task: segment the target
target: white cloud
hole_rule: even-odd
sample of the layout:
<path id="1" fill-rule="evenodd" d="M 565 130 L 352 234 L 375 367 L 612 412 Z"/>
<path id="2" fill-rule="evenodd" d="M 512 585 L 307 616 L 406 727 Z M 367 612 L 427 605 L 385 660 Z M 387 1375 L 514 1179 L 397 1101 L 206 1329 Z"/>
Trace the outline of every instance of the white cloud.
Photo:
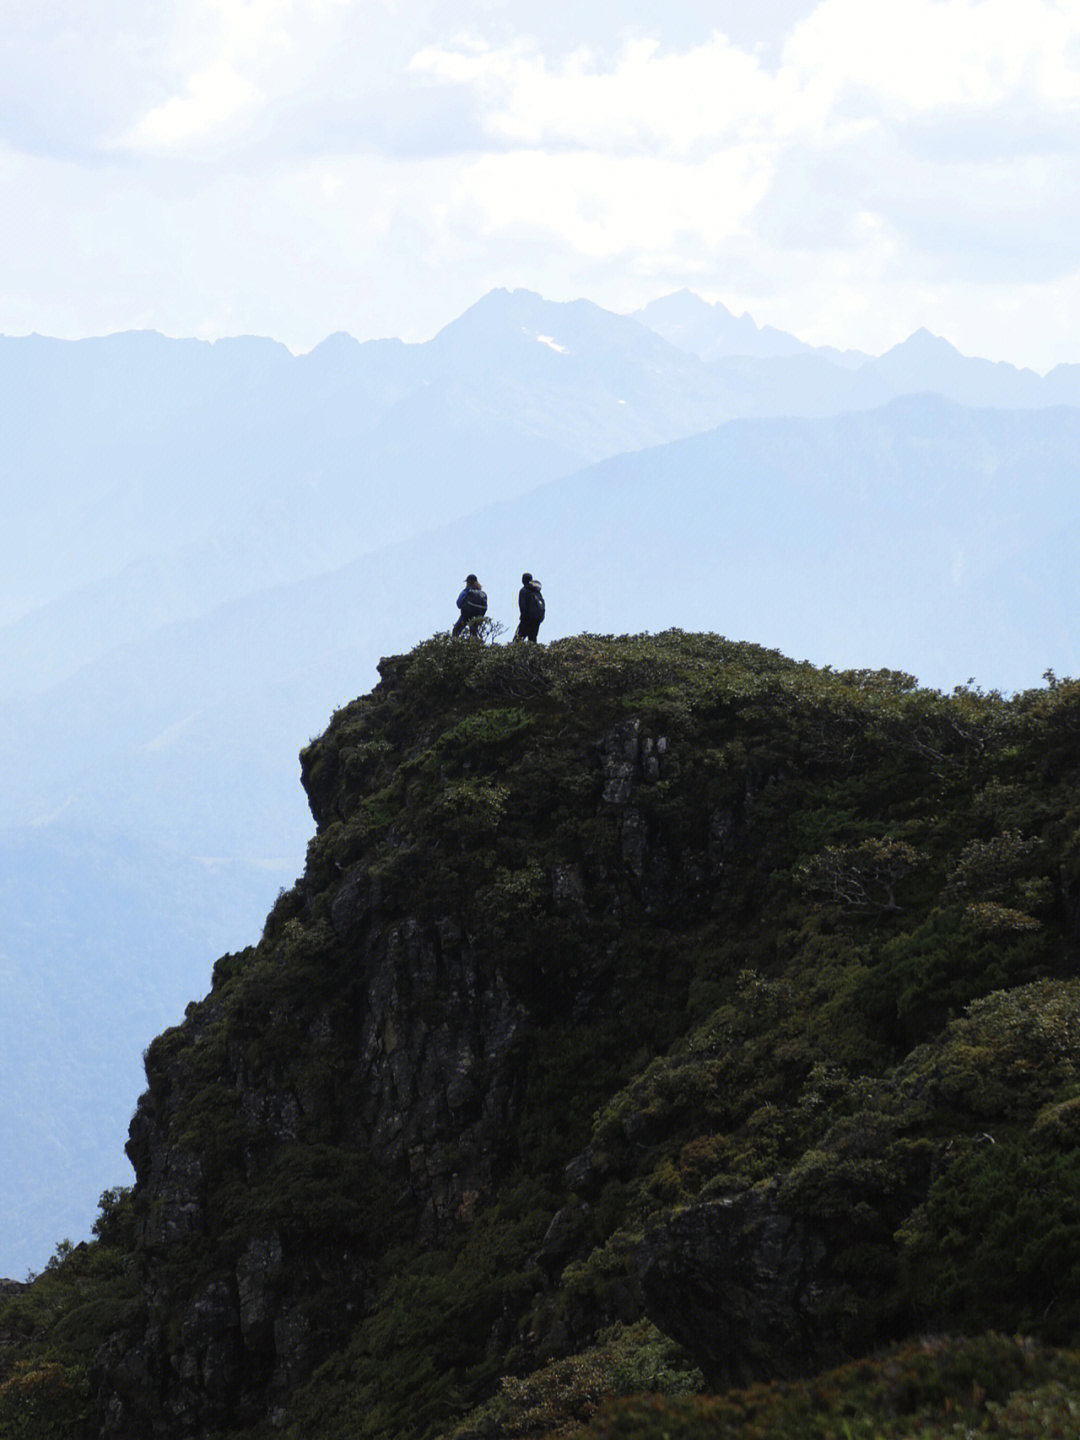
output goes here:
<path id="1" fill-rule="evenodd" d="M 222 60 L 190 76 L 183 91 L 152 109 L 117 142 L 118 147 L 134 150 L 164 150 L 187 146 L 217 132 L 226 123 L 242 112 L 254 108 L 263 98 L 256 86 L 242 76 L 226 61 Z"/>
<path id="2" fill-rule="evenodd" d="M 292 0 L 203 0 L 210 11 L 219 17 L 219 43 L 226 58 L 233 60 L 242 59 L 259 60 L 268 49 L 290 48 L 292 43 L 288 26 L 301 8 Z"/>
<path id="3" fill-rule="evenodd" d="M 699 23 L 679 26 L 681 0 L 649 34 L 589 17 L 593 47 L 529 38 L 522 0 L 423 0 L 112 0 L 97 9 L 66 0 L 1 0 L 0 83 L 8 144 L 19 160 L 0 167 L 0 203 L 21 222 L 4 236 L 0 328 L 90 334 L 144 322 L 174 333 L 261 331 L 303 349 L 335 329 L 423 338 L 492 286 L 525 286 L 564 300 L 582 294 L 622 310 L 682 284 L 817 341 L 880 348 L 925 323 L 964 347 L 1038 363 L 1079 356 L 1080 288 L 1072 238 L 1080 227 L 1076 162 L 1080 141 L 1080 0 L 910 0 L 902 7 L 824 0 L 781 34 L 765 35 L 758 49 L 746 24 L 738 44 Z M 478 27 L 470 39 L 451 38 L 449 13 Z"/>
<path id="4" fill-rule="evenodd" d="M 706 143 L 755 138 L 784 124 L 776 108 L 777 86 L 754 57 L 716 34 L 703 46 L 681 54 L 662 53 L 657 39 L 634 39 L 626 44 L 615 66 L 606 67 L 585 48 L 572 53 L 557 70 L 524 41 L 503 49 L 489 49 L 475 42 L 454 48 L 429 47 L 413 57 L 411 72 L 442 83 L 473 86 L 483 99 L 486 129 L 494 138 L 527 146 L 568 146 L 575 149 L 642 150 L 685 153 Z"/>
<path id="5" fill-rule="evenodd" d="M 440 84 L 471 87 L 482 101 L 485 127 L 491 138 L 537 149 L 558 147 L 689 155 L 719 145 L 752 141 L 846 143 L 888 118 L 906 119 L 937 110 L 984 112 L 1020 99 L 1067 112 L 1080 108 L 1080 5 L 1067 0 L 913 0 L 885 11 L 862 0 L 825 0 L 791 32 L 776 70 L 717 32 L 704 43 L 681 52 L 664 52 L 657 39 L 633 39 L 609 65 L 582 48 L 554 67 L 525 40 L 495 48 L 475 39 L 425 47 L 412 58 L 411 72 Z"/>
<path id="6" fill-rule="evenodd" d="M 490 154 L 461 167 L 455 188 L 452 222 L 476 226 L 486 233 L 555 232 L 572 249 L 587 257 L 600 258 L 673 249 L 689 245 L 715 247 L 739 232 L 766 191 L 771 173 L 770 161 L 751 146 L 730 147 L 695 164 L 661 157 L 608 155 L 600 153 L 548 154 L 538 150 Z"/>
<path id="7" fill-rule="evenodd" d="M 635 39 L 608 61 L 583 48 L 555 62 L 525 39 L 494 47 L 476 38 L 426 47 L 413 58 L 411 73 L 435 85 L 463 88 L 473 95 L 492 150 L 459 166 L 448 218 L 452 229 L 523 250 L 544 244 L 595 276 L 603 263 L 617 264 L 623 276 L 658 276 L 731 294 L 740 284 L 756 301 L 755 317 L 815 332 L 815 338 L 886 345 L 924 322 L 916 308 L 919 292 L 957 296 L 954 331 L 970 327 L 979 305 L 1019 283 L 1059 285 L 1076 264 L 1072 239 L 1080 222 L 1080 195 L 1067 176 L 1080 142 L 1080 4 L 1072 0 L 919 0 L 885 10 L 858 0 L 824 0 L 788 36 L 775 65 L 717 33 L 685 51 L 666 50 L 654 39 Z M 792 315 L 769 315 L 786 286 L 798 297 Z"/>
<path id="8" fill-rule="evenodd" d="M 144 112 L 115 142 L 115 148 L 146 152 L 186 150 L 214 138 L 239 117 L 250 117 L 265 104 L 267 96 L 256 78 L 267 63 L 292 47 L 287 25 L 294 7 L 293 0 L 202 0 L 199 5 L 176 11 L 174 23 L 161 38 L 159 65 L 163 84 L 171 84 L 169 97 Z"/>
<path id="9" fill-rule="evenodd" d="M 155 41 L 152 57 L 160 88 L 166 97 L 139 114 L 114 143 L 114 148 L 149 152 L 199 151 L 206 141 L 233 151 L 251 139 L 253 122 L 270 127 L 296 105 L 316 109 L 329 97 L 338 100 L 361 93 L 370 82 L 373 44 L 394 14 L 390 0 L 223 0 L 174 0 L 172 12 Z"/>
<path id="10" fill-rule="evenodd" d="M 819 92 L 831 106 L 861 94 L 863 103 L 900 117 L 945 108 L 986 110 L 1022 93 L 1040 97 L 1046 104 L 1074 106 L 1080 101 L 1080 10 L 1073 0 L 909 0 L 886 9 L 857 0 L 824 0 L 812 14 L 796 26 L 783 48 L 782 71 L 793 72 L 801 89 Z"/>

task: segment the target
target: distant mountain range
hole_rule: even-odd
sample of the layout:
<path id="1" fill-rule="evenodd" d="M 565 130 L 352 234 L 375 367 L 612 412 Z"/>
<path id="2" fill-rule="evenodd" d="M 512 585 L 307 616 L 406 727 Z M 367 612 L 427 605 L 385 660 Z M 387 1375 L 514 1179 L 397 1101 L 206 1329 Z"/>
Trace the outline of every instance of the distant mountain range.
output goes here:
<path id="1" fill-rule="evenodd" d="M 80 342 L 0 337 L 0 385 L 6 398 L 0 462 L 15 501 L 1 539 L 0 695 L 30 693 L 119 641 L 273 584 L 312 575 L 610 456 L 696 434 L 735 418 L 827 415 L 879 406 L 904 393 L 933 392 L 967 405 L 1025 409 L 1080 404 L 1080 365 L 1059 366 L 1047 376 L 967 357 L 923 330 L 877 359 L 844 360 L 683 294 L 647 306 L 638 319 L 611 314 L 586 301 L 556 305 L 526 291 L 491 293 L 426 345 L 332 337 L 302 357 L 268 340 L 180 341 L 142 332 Z M 77 618 L 49 609 L 78 591 Z M 670 342 L 681 336 L 709 361 Z"/>
<path id="2" fill-rule="evenodd" d="M 710 629 L 834 665 L 900 667 L 939 687 L 967 681 L 1013 689 L 1080 667 L 1073 572 L 1080 534 L 1080 364 L 1045 375 L 967 357 L 923 331 L 879 358 L 823 352 L 683 294 L 631 316 L 495 291 L 424 346 L 335 336 L 299 358 L 269 340 L 177 341 L 142 333 L 85 342 L 0 338 L 0 463 L 15 501 L 0 543 L 0 827 L 8 920 L 0 944 L 8 1002 L 0 1016 L 0 1124 L 19 1161 L 20 1196 L 6 1192 L 0 1275 L 45 1262 L 45 1238 L 84 1232 L 120 1147 L 115 1125 L 136 1097 L 140 1049 L 162 1021 L 131 1002 L 132 984 L 172 1006 L 203 991 L 217 950 L 248 940 L 279 887 L 298 873 L 310 823 L 297 782 L 297 752 L 335 707 L 373 684 L 376 660 L 450 624 L 464 572 L 475 568 L 490 591 L 492 613 L 513 629 L 519 572 L 533 569 L 548 593 L 547 638 L 579 631 Z M 80 1089 L 123 1097 L 94 1117 L 69 1100 Z M 37 1044 L 33 1088 L 24 1074 L 26 1016 Z M 122 911 L 139 920 L 113 929 L 101 917 Z M 97 976 L 95 1006 L 85 1005 L 85 976 Z"/>

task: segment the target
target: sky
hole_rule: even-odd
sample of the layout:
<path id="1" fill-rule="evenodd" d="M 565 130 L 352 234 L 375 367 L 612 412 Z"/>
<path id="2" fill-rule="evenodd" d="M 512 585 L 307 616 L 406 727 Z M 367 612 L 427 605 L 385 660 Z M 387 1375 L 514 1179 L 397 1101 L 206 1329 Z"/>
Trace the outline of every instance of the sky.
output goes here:
<path id="1" fill-rule="evenodd" d="M 304 352 L 333 332 L 424 341 L 494 287 L 526 287 L 556 301 L 583 297 L 624 313 L 681 287 L 811 341 L 879 353 L 923 325 L 970 353 L 1045 370 L 1080 357 L 1080 0 L 581 0 L 155 0 L 0 0 L 0 332 L 78 338 L 143 327 L 178 336 L 268 335 Z"/>

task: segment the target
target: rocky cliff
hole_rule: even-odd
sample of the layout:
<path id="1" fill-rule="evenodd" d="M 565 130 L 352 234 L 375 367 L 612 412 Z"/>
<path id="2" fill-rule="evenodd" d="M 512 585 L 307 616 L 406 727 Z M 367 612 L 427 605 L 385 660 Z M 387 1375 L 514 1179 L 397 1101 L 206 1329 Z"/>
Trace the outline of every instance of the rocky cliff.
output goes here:
<path id="1" fill-rule="evenodd" d="M 894 672 L 824 672 L 749 645 L 677 633 L 488 648 L 438 638 L 381 665 L 379 687 L 340 711 L 301 759 L 316 829 L 303 877 L 278 899 L 257 945 L 217 961 L 211 993 L 146 1050 L 147 1089 L 130 1126 L 134 1189 L 105 1195 L 94 1244 L 61 1253 L 35 1285 L 0 1302 L 0 1434 L 50 1435 L 58 1415 L 87 1436 L 497 1436 L 573 1428 L 608 1397 L 640 1390 L 670 1397 L 803 1377 L 916 1332 L 1001 1329 L 1065 1343 L 1080 1327 L 1080 992 L 1075 978 L 1080 937 L 1080 685 L 1060 682 L 1011 700 L 967 690 L 943 697 Z"/>

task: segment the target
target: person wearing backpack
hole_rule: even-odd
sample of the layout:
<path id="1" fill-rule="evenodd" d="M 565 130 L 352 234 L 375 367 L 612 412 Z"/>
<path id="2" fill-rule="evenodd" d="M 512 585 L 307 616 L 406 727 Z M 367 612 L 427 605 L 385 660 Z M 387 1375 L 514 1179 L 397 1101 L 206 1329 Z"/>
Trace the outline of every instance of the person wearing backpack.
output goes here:
<path id="1" fill-rule="evenodd" d="M 487 597 L 480 585 L 476 575 L 470 573 L 466 578 L 465 587 L 459 595 L 456 603 L 460 614 L 452 629 L 452 633 L 456 638 L 467 626 L 472 638 L 479 638 L 479 625 L 487 610 Z"/>
<path id="2" fill-rule="evenodd" d="M 522 587 L 519 592 L 519 606 L 520 618 L 518 627 L 514 638 L 537 642 L 539 627 L 545 616 L 545 603 L 542 595 L 540 582 L 533 579 L 531 573 L 525 572 L 522 576 Z"/>

